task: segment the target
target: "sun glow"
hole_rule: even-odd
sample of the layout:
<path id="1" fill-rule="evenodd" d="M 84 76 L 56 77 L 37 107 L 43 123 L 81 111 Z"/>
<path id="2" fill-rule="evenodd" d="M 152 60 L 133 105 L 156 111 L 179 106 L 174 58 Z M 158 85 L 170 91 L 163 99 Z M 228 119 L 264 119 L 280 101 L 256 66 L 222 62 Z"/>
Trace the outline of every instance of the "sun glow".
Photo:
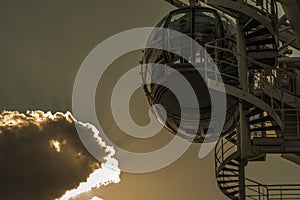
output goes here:
<path id="1" fill-rule="evenodd" d="M 61 143 L 59 141 L 55 140 L 50 140 L 49 143 L 51 147 L 55 149 L 56 152 L 60 152 L 61 150 Z"/>

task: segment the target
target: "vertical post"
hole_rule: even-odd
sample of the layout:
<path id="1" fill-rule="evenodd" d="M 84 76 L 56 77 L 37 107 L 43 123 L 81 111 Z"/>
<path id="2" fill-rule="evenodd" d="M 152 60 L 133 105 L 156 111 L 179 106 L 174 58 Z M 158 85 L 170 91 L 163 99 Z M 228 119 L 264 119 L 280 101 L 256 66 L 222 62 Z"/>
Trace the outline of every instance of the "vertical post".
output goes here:
<path id="1" fill-rule="evenodd" d="M 298 111 L 300 111 L 298 107 L 296 114 L 298 116 L 296 117 L 297 121 L 297 136 L 300 136 L 300 120 L 299 122 L 300 118 L 299 120 L 300 114 L 300 112 Z"/>
<path id="2" fill-rule="evenodd" d="M 300 95 L 300 70 L 295 70 L 296 74 L 296 94 L 299 95 Z"/>
<path id="3" fill-rule="evenodd" d="M 196 7 L 198 4 L 198 0 L 189 0 L 190 6 L 192 7 Z"/>
<path id="4" fill-rule="evenodd" d="M 246 200 L 246 192 L 245 177 L 245 170 L 246 162 L 242 161 L 241 163 L 240 161 L 239 172 L 239 200 Z"/>
<path id="5" fill-rule="evenodd" d="M 241 24 L 240 26 L 239 21 L 241 20 L 237 19 L 237 48 L 238 52 L 241 56 L 238 56 L 238 69 L 240 81 L 240 85 L 244 92 L 248 91 L 247 70 L 248 72 L 247 62 L 246 58 L 242 56 L 247 56 L 246 55 L 246 49 L 242 31 L 241 28 L 242 30 Z"/>
<path id="6" fill-rule="evenodd" d="M 249 157 L 251 150 L 250 132 L 248 123 L 248 119 L 245 116 L 244 104 L 243 100 L 240 100 L 239 104 L 240 118 L 240 127 L 238 137 L 238 151 L 240 152 L 241 160 L 239 170 L 239 199 L 242 200 L 246 200 L 245 177 L 245 167 L 247 164 L 247 158 Z M 247 74 L 248 70 L 247 61 L 245 57 L 242 56 L 246 56 L 246 48 L 243 36 L 242 29 L 239 18 L 237 18 L 237 49 L 239 54 L 238 59 L 238 69 L 240 84 L 240 86 L 245 93 L 248 92 L 248 78 Z"/>
<path id="7" fill-rule="evenodd" d="M 242 31 L 241 30 L 241 26 L 239 22 L 239 19 L 237 19 L 237 46 L 238 52 L 241 56 L 238 56 L 238 69 L 240 84 L 241 89 L 242 88 L 243 92 L 247 93 L 249 89 L 248 86 L 248 66 L 246 58 L 242 56 L 247 56 L 246 55 L 246 49 Z M 241 155 L 241 159 L 247 159 L 251 154 L 251 142 L 249 126 L 247 117 L 245 117 L 246 114 L 244 109 L 243 108 L 244 103 L 241 99 L 240 102 L 240 106 L 239 104 L 240 114 L 240 126 L 239 143 Z"/>
<path id="8" fill-rule="evenodd" d="M 259 200 L 261 200 L 261 196 L 260 185 L 258 185 L 258 194 Z"/>

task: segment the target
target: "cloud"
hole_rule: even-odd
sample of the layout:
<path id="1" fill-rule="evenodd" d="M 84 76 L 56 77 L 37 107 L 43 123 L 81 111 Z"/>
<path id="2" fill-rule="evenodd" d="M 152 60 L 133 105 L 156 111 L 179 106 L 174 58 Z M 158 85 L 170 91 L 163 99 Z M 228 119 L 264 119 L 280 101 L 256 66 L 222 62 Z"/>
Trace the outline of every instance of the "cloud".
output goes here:
<path id="1" fill-rule="evenodd" d="M 94 197 L 90 200 L 104 200 L 98 197 Z"/>
<path id="2" fill-rule="evenodd" d="M 96 135 L 95 129 L 92 125 L 79 122 L 68 112 L 66 114 L 60 113 L 53 114 L 49 112 L 45 113 L 41 111 L 31 111 L 24 114 L 14 111 L 3 111 L 0 116 L 0 199 L 13 200 L 17 199 L 46 200 L 51 200 L 61 197 L 66 194 L 66 191 L 77 191 L 76 194 L 84 192 L 91 186 L 96 187 L 107 184 L 111 182 L 118 183 L 120 172 L 118 168 L 118 161 L 111 157 L 114 155 L 114 149 L 95 137 Z M 89 153 L 83 145 L 76 131 L 75 124 L 79 124 L 86 133 L 90 135 L 91 145 L 97 145 L 101 150 L 103 159 L 106 162 L 101 163 L 92 156 Z"/>

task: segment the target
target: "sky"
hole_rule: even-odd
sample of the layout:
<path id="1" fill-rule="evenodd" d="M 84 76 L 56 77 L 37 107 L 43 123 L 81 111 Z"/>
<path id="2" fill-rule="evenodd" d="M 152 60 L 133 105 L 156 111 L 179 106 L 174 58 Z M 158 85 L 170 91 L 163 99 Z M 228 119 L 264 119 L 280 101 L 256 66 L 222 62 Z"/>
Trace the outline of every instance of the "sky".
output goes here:
<path id="1" fill-rule="evenodd" d="M 0 54 L 1 70 L 0 89 L 1 93 L 0 104 L 1 110 L 17 110 L 21 112 L 28 110 L 37 110 L 57 112 L 71 111 L 72 95 L 72 88 L 76 74 L 81 64 L 89 52 L 101 42 L 119 32 L 134 28 L 152 26 L 175 7 L 161 0 L 142 1 L 134 0 L 119 1 L 73 0 L 52 1 L 42 0 L 13 0 L 0 2 Z M 200 145 L 194 144 L 173 164 L 161 170 L 144 174 L 120 173 L 121 182 L 96 189 L 87 194 L 80 195 L 77 199 L 89 199 L 96 195 L 105 200 L 137 200 L 141 199 L 148 200 L 194 200 L 198 199 L 213 200 L 224 200 L 228 199 L 217 188 L 214 170 L 214 153 L 201 160 L 197 157 Z M 125 55 L 114 62 L 106 72 L 98 87 L 96 97 L 96 107 L 98 119 L 106 135 L 117 145 L 128 150 L 139 152 L 145 152 L 162 147 L 174 137 L 164 129 L 154 137 L 148 140 L 134 139 L 125 134 L 114 122 L 110 108 L 111 91 L 114 85 L 124 72 L 137 65 L 142 53 L 137 51 Z M 265 183 L 296 182 L 300 179 L 299 167 L 276 156 L 268 156 L 268 162 L 248 165 L 247 172 L 248 177 Z M 53 183 L 53 190 L 45 186 L 42 191 L 32 180 L 25 181 L 27 186 L 34 189 L 26 190 L 17 184 L 10 186 L 22 192 L 24 199 L 51 199 L 50 194 L 54 191 L 58 194 L 62 194 L 61 188 L 71 189 L 76 181 L 82 182 L 81 178 L 89 176 L 87 171 L 82 176 L 69 176 L 77 179 L 58 188 Z M 147 116 L 148 110 L 148 105 L 141 88 L 133 96 L 130 103 L 132 118 L 139 124 L 146 124 L 149 120 Z M 61 165 L 58 161 L 57 168 L 61 170 L 72 170 L 72 161 L 64 159 Z M 32 164 L 38 158 L 26 156 Z M 9 199 L 6 193 L 0 193 L 0 198 Z M 20 144 L 14 144 L 10 148 L 20 149 Z M 59 177 L 69 180 L 67 175 L 59 175 Z M 19 180 L 12 175 L 8 178 Z M 57 127 L 53 127 L 53 132 L 57 132 Z M 71 169 L 65 169 L 66 163 Z M 10 163 L 5 159 L 2 163 Z M 5 170 L 10 168 L 4 164 Z M 24 174 L 30 171 L 24 170 Z M 11 200 L 20 198 L 16 197 Z"/>

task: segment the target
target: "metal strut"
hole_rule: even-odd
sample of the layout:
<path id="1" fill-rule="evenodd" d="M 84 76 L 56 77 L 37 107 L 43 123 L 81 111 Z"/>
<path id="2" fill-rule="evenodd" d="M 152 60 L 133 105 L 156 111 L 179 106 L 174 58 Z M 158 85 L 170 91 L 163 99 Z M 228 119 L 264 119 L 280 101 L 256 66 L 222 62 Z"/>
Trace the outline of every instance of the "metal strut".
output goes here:
<path id="1" fill-rule="evenodd" d="M 171 3 L 169 4 L 176 6 L 174 7 L 181 8 L 187 7 L 189 6 L 185 3 L 179 0 L 164 0 L 169 3 Z"/>
<path id="2" fill-rule="evenodd" d="M 198 0 L 189 0 L 190 6 L 193 7 L 200 6 L 200 1 Z"/>

